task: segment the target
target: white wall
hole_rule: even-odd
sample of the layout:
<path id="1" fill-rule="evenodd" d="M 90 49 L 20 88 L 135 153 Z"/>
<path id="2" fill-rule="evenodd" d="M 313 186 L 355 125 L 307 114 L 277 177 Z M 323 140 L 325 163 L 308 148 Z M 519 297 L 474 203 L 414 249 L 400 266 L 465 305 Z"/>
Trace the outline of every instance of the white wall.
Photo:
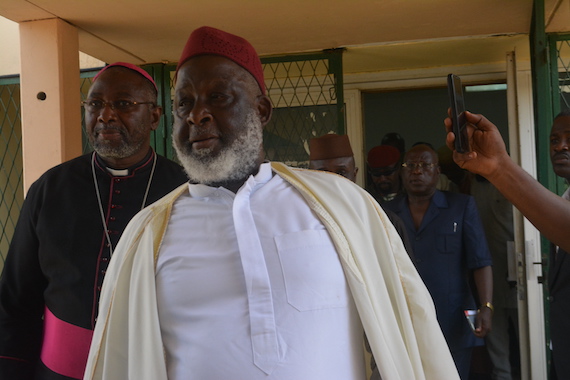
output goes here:
<path id="1" fill-rule="evenodd" d="M 0 76 L 19 74 L 21 70 L 20 67 L 20 43 L 19 24 L 0 16 L 0 45 L 2 48 L 0 52 Z M 85 68 L 100 67 L 105 65 L 105 63 L 86 54 L 79 52 L 80 68 Z"/>
<path id="2" fill-rule="evenodd" d="M 19 28 L 18 24 L 0 16 L 0 45 L 2 48 L 0 54 L 0 76 L 5 75 L 18 74 L 20 71 L 20 56 L 19 33 Z"/>

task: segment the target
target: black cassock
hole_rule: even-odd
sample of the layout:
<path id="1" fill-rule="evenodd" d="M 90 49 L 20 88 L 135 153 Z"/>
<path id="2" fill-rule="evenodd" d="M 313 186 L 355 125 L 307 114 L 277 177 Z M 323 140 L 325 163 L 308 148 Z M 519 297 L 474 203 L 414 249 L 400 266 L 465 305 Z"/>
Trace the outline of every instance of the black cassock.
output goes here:
<path id="1" fill-rule="evenodd" d="M 68 379 L 70 374 L 82 374 L 97 314 L 98 303 L 102 282 L 111 257 L 111 253 L 100 210 L 104 213 L 111 245 L 115 247 L 128 222 L 141 208 L 153 166 L 155 154 L 151 150 L 145 159 L 128 170 L 128 175 L 112 175 L 98 156 L 93 161 L 93 154 L 86 154 L 50 169 L 31 186 L 24 202 L 0 280 L 0 379 L 39 379 L 43 380 Z M 145 205 L 152 203 L 188 180 L 181 166 L 157 154 L 156 164 Z M 93 171 L 96 175 L 101 202 L 98 201 L 94 183 Z"/>

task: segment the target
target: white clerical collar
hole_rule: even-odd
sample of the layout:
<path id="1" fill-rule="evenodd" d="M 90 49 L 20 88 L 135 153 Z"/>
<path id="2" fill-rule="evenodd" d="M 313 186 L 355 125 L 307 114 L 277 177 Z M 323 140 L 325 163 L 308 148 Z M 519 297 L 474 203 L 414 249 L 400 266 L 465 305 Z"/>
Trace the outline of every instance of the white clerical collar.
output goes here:
<path id="1" fill-rule="evenodd" d="M 190 183 L 188 184 L 190 195 L 195 198 L 204 198 L 210 196 L 218 191 L 222 191 L 230 193 L 233 197 L 235 194 L 229 190 L 223 187 L 214 187 L 202 184 L 194 184 Z M 258 173 L 254 176 L 250 176 L 247 181 L 248 182 L 252 180 L 254 181 L 255 185 L 263 184 L 269 181 L 272 177 L 272 172 L 271 165 L 268 161 L 261 164 Z"/>
<path id="2" fill-rule="evenodd" d="M 113 169 L 109 167 L 106 167 L 106 170 L 114 176 L 117 177 L 123 176 L 127 176 L 129 174 L 129 170 L 127 169 Z"/>

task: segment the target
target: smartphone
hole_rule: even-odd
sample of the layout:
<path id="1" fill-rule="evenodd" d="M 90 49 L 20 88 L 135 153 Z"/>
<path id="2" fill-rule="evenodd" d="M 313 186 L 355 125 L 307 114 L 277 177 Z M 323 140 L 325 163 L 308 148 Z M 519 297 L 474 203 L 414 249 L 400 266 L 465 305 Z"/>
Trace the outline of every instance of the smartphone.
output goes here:
<path id="1" fill-rule="evenodd" d="M 464 310 L 464 313 L 467 320 L 470 326 L 472 331 L 475 331 L 475 319 L 477 314 L 477 310 Z"/>
<path id="2" fill-rule="evenodd" d="M 447 78 L 448 91 L 450 102 L 452 126 L 455 137 L 455 150 L 460 153 L 465 153 L 470 151 L 467 130 L 467 124 L 465 114 L 465 108 L 463 90 L 460 77 L 450 73 Z"/>

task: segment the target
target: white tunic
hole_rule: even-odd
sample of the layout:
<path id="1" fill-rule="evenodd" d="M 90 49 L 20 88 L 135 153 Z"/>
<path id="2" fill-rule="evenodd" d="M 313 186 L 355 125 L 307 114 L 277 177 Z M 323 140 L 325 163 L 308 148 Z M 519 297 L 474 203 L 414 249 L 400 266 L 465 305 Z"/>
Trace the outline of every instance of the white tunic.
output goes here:
<path id="1" fill-rule="evenodd" d="M 457 370 L 438 323 L 434 306 L 429 293 L 408 255 L 397 232 L 384 212 L 371 195 L 347 179 L 332 173 L 291 168 L 279 163 L 271 163 L 273 172 L 295 188 L 305 199 L 306 204 L 320 219 L 333 241 L 353 298 L 383 379 L 396 380 L 459 380 Z M 187 185 L 183 185 L 139 213 L 132 219 L 122 236 L 107 272 L 101 295 L 99 317 L 95 328 L 84 380 L 168 380 L 164 347 L 158 308 L 156 281 L 156 264 L 171 216 L 173 203 L 189 191 Z M 334 359 L 326 358 L 315 349 L 314 356 L 328 367 Z M 213 353 L 208 359 L 224 366 L 220 353 Z M 322 347 L 322 342 L 310 342 L 311 346 Z M 196 376 L 186 380 L 202 380 Z M 272 204 L 266 212 L 271 212 L 274 208 Z M 293 349 L 288 345 L 286 355 Z M 218 380 L 208 374 L 208 379 Z M 273 218 L 284 216 L 275 214 Z"/>
<path id="2" fill-rule="evenodd" d="M 270 164 L 263 164 L 257 176 L 251 177 L 236 194 L 224 188 L 213 188 L 202 185 L 189 185 L 189 191 L 176 200 L 160 251 L 156 268 L 156 283 L 159 317 L 169 380 L 186 379 L 364 379 L 365 373 L 362 351 L 363 330 L 336 251 L 328 232 L 297 190 L 278 176 L 272 176 Z"/>

